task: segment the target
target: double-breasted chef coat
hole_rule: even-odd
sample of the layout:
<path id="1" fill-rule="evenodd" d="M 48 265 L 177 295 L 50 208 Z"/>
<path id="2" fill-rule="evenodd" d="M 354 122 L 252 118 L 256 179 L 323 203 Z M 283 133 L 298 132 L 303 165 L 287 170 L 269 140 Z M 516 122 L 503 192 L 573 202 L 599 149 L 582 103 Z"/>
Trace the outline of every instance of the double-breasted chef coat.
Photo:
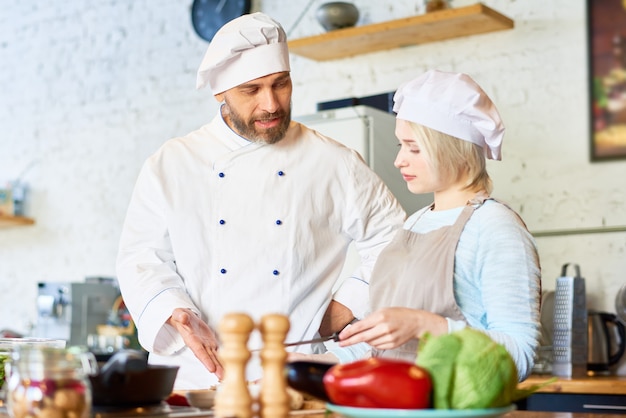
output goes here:
<path id="1" fill-rule="evenodd" d="M 218 114 L 210 123 L 184 137 L 169 140 L 145 162 L 138 177 L 124 223 L 117 263 L 117 272 L 122 294 L 136 324 L 142 346 L 150 352 L 150 363 L 180 365 L 175 388 L 206 388 L 218 380 L 202 366 L 174 329 L 165 323 L 175 307 L 189 308 L 196 312 L 215 330 L 224 314 L 235 311 L 249 313 L 256 322 L 265 313 L 289 314 L 291 325 L 287 340 L 314 338 L 338 280 L 344 279 L 333 297 L 360 316 L 368 309 L 368 282 L 377 256 L 402 225 L 406 215 L 387 188 L 356 152 L 292 120 L 284 139 L 273 145 L 248 141 L 234 133 Z M 362 262 L 350 278 L 339 278 L 349 244 L 354 241 Z M 252 349 L 261 347 L 259 332 L 251 334 L 249 345 Z M 250 366 L 249 379 L 259 378 L 260 368 Z M 296 348 L 302 353 L 313 349 L 307 345 Z"/>

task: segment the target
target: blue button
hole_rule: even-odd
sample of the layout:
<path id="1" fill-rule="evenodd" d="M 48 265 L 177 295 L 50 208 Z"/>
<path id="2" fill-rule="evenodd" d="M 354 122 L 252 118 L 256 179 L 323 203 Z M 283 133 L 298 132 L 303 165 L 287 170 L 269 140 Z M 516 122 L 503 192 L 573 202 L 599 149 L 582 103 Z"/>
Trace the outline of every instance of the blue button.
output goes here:
<path id="1" fill-rule="evenodd" d="M 222 178 L 226 175 L 222 172 L 221 172 L 217 175 L 221 178 Z"/>
<path id="2" fill-rule="evenodd" d="M 226 269 L 222 268 L 221 270 L 220 268 L 220 273 L 224 274 L 228 271 Z"/>
<path id="3" fill-rule="evenodd" d="M 274 270 L 273 273 L 273 275 L 277 276 L 281 273 L 277 270 Z"/>
<path id="4" fill-rule="evenodd" d="M 282 221 L 281 220 L 277 220 L 275 221 L 276 225 L 281 225 L 282 223 Z"/>
<path id="5" fill-rule="evenodd" d="M 284 172 L 281 170 L 277 172 L 278 176 L 284 176 Z"/>
<path id="6" fill-rule="evenodd" d="M 221 219 L 220 221 L 219 219 L 219 224 L 222 225 L 224 225 L 226 223 L 225 220 Z"/>

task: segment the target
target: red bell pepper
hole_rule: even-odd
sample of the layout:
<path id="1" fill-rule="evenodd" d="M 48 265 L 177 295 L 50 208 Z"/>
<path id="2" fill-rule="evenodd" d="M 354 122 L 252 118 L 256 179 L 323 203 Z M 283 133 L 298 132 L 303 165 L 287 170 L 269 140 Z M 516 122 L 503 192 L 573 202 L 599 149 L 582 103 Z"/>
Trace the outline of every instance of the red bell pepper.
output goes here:
<path id="1" fill-rule="evenodd" d="M 344 406 L 367 408 L 420 409 L 431 407 L 432 381 L 427 371 L 411 362 L 381 358 L 369 358 L 349 363 L 335 365 L 326 372 L 323 379 L 325 389 L 333 404 Z"/>

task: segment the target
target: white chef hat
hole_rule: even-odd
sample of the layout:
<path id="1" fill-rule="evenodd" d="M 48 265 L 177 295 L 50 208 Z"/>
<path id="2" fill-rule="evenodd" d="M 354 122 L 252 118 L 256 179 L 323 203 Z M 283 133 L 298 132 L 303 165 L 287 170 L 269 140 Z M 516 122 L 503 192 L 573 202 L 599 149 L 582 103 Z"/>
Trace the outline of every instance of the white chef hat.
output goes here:
<path id="1" fill-rule="evenodd" d="M 501 160 L 501 145 L 504 133 L 504 126 L 495 105 L 477 83 L 466 74 L 444 72 L 436 70 L 430 70 L 424 74 L 413 80 L 401 85 L 394 95 L 394 105 L 393 109 L 397 114 L 397 118 L 417 123 L 460 139 L 475 143 L 483 148 L 488 159 Z"/>
<path id="2" fill-rule="evenodd" d="M 208 47 L 197 73 L 196 89 L 200 89 L 209 85 L 214 95 L 254 79 L 278 72 L 290 71 L 289 56 L 285 31 L 280 24 L 265 14 L 259 12 L 251 14 L 247 14 L 232 20 L 223 26 L 214 36 Z"/>

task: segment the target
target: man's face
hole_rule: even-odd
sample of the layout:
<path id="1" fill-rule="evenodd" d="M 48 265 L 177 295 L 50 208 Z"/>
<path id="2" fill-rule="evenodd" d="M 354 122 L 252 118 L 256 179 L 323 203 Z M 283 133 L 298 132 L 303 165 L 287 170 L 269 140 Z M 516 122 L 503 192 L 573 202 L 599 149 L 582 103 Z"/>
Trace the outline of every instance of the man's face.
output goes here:
<path id="1" fill-rule="evenodd" d="M 291 120 L 291 101 L 292 85 L 289 72 L 281 72 L 266 76 L 244 83 L 215 96 L 219 101 L 223 101 L 222 114 L 227 124 L 239 135 L 251 141 L 257 141 L 272 144 L 278 142 L 284 137 Z"/>

